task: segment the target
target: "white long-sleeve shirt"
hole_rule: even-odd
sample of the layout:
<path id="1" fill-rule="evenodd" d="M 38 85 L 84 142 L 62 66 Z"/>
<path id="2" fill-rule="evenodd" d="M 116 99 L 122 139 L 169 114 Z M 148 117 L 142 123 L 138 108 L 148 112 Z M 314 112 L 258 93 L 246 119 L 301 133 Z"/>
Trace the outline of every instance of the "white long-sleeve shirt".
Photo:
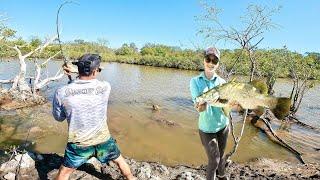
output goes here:
<path id="1" fill-rule="evenodd" d="M 61 121 L 67 119 L 69 128 L 68 129 L 68 142 L 72 142 L 82 146 L 89 146 L 99 144 L 106 141 L 110 138 L 110 134 L 108 129 L 107 120 L 107 112 L 108 100 L 111 88 L 110 84 L 105 81 L 100 81 L 96 79 L 90 80 L 77 80 L 72 83 L 62 87 L 56 90 L 53 100 L 53 108 L 52 112 L 55 119 Z"/>

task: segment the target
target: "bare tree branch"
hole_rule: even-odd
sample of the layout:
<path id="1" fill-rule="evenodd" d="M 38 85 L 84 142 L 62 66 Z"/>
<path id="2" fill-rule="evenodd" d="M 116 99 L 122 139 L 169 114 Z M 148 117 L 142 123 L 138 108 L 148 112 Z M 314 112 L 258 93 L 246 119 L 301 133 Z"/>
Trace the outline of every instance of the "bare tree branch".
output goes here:
<path id="1" fill-rule="evenodd" d="M 65 73 L 60 73 L 60 74 L 53 77 L 47 78 L 41 81 L 40 83 L 36 84 L 35 85 L 35 89 L 40 89 L 47 85 L 49 82 L 58 80 L 62 78 L 64 74 Z"/>
<path id="2" fill-rule="evenodd" d="M 57 35 L 54 36 L 47 40 L 44 44 L 39 46 L 35 49 L 28 53 L 22 56 L 25 58 L 29 57 L 30 56 L 34 53 L 40 50 L 41 51 L 45 48 L 56 39 L 57 39 Z"/>
<path id="3" fill-rule="evenodd" d="M 14 82 L 14 80 L 12 79 L 8 80 L 0 80 L 0 84 L 9 84 Z"/>
<path id="4" fill-rule="evenodd" d="M 28 85 L 25 80 L 26 70 L 27 70 L 26 67 L 25 59 L 33 54 L 38 51 L 40 51 L 40 52 L 45 48 L 57 38 L 57 35 L 54 35 L 54 36 L 47 40 L 44 44 L 40 45 L 35 49 L 24 55 L 22 55 L 22 53 L 18 46 L 18 45 L 13 46 L 5 45 L 9 48 L 13 49 L 17 52 L 19 60 L 20 68 L 20 69 L 19 73 L 17 77 L 18 79 L 16 83 L 13 83 L 11 90 L 16 89 L 18 86 L 20 91 L 31 91 L 30 87 Z M 48 62 L 50 59 L 49 57 L 49 59 Z"/>
<path id="5" fill-rule="evenodd" d="M 251 5 L 248 6 L 245 16 L 241 17 L 242 21 L 242 28 L 236 28 L 232 26 L 227 27 L 221 24 L 221 22 L 218 18 L 220 12 L 222 11 L 214 5 L 210 5 L 204 2 L 203 7 L 207 13 L 200 19 L 202 23 L 207 23 L 199 32 L 207 38 L 211 38 L 217 42 L 221 40 L 228 41 L 239 45 L 242 49 L 246 49 L 251 63 L 250 74 L 250 81 L 252 81 L 253 77 L 256 73 L 256 60 L 254 57 L 254 51 L 263 39 L 263 33 L 277 26 L 272 22 L 271 18 L 275 13 L 279 11 L 279 8 L 268 8 L 267 6 Z M 256 43 L 255 40 L 259 37 L 261 37 Z"/>
<path id="6" fill-rule="evenodd" d="M 42 66 L 46 65 L 49 61 L 56 57 L 57 55 L 61 53 L 60 51 L 58 52 L 52 56 L 50 57 L 45 61 L 40 65 Z"/>
<path id="7" fill-rule="evenodd" d="M 44 85 L 40 84 L 42 83 L 42 81 L 39 83 L 40 78 L 41 74 L 41 67 L 45 65 L 51 60 L 59 54 L 61 53 L 59 52 L 57 52 L 57 53 L 50 57 L 42 63 L 41 64 L 40 66 L 37 62 L 37 61 L 34 62 L 36 67 L 35 74 L 34 87 L 32 88 L 34 88 L 33 92 L 35 92 L 36 89 L 39 89 L 44 86 L 49 82 L 54 80 L 58 80 L 55 78 L 60 76 L 58 74 L 60 71 L 60 69 L 54 77 L 49 78 L 42 80 L 44 81 Z M 47 80 L 48 79 L 50 80 Z"/>

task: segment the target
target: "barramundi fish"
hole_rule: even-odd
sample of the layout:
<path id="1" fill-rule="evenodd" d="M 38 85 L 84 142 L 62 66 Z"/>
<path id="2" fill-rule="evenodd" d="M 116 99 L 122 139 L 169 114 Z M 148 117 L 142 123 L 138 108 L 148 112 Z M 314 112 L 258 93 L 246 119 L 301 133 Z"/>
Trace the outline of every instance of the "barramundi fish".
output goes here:
<path id="1" fill-rule="evenodd" d="M 260 110 L 263 108 L 269 108 L 274 114 L 278 119 L 282 119 L 289 114 L 291 102 L 290 98 L 276 97 L 260 93 L 261 91 L 249 83 L 243 83 L 232 81 L 216 87 L 209 90 L 196 98 L 195 102 L 207 102 L 209 105 L 219 107 L 229 107 L 235 104 L 240 105 L 243 109 Z"/>

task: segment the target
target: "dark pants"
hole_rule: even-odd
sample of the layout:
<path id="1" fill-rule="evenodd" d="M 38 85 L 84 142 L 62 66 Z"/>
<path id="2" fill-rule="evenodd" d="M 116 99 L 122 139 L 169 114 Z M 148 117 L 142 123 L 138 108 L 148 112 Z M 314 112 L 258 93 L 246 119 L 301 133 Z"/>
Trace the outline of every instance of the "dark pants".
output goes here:
<path id="1" fill-rule="evenodd" d="M 208 157 L 207 176 L 206 175 L 207 180 L 211 180 L 215 179 L 216 174 L 216 170 L 219 176 L 223 176 L 225 173 L 225 160 L 223 157 L 225 149 L 229 131 L 229 126 L 226 126 L 225 128 L 221 130 L 216 133 L 206 133 L 199 130 L 199 134 L 201 139 L 201 141 L 206 151 L 207 157 Z"/>

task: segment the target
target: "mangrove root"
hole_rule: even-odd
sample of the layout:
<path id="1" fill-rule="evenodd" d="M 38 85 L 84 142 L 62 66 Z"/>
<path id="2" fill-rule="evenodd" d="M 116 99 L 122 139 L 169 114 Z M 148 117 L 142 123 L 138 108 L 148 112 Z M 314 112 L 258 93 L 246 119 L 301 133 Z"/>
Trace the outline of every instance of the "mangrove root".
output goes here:
<path id="1" fill-rule="evenodd" d="M 266 116 L 265 114 L 261 116 L 260 117 L 254 124 L 254 125 L 262 130 L 267 134 L 270 139 L 288 150 L 293 153 L 302 164 L 305 164 L 304 160 L 302 158 L 302 154 L 289 145 L 283 140 L 278 136 L 277 135 L 272 128 L 268 119 L 270 118 L 264 116 Z M 260 123 L 258 122 L 263 122 L 264 125 L 266 125 L 267 129 Z"/>
<path id="2" fill-rule="evenodd" d="M 231 156 L 235 153 L 237 149 L 242 136 L 244 131 L 244 128 L 246 120 L 248 113 L 248 109 L 246 109 L 243 116 L 244 116 L 243 118 L 243 122 L 239 137 L 236 138 L 234 132 L 234 127 L 231 114 L 229 113 L 230 122 L 230 126 L 231 132 L 233 138 L 234 144 L 233 149 L 227 154 L 223 157 L 222 161 L 224 162 L 224 166 L 227 167 L 228 167 L 228 164 L 229 166 L 231 159 L 230 161 Z"/>

